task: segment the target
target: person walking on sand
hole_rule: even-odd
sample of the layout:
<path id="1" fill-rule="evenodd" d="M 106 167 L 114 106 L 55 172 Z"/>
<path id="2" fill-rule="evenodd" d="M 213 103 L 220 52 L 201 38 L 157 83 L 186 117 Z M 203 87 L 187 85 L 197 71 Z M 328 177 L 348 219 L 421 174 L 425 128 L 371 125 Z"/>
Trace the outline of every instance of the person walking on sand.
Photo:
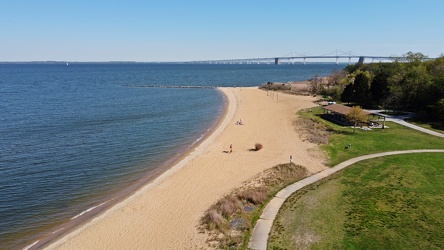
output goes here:
<path id="1" fill-rule="evenodd" d="M 228 152 L 232 153 L 232 144 L 230 144 L 230 151 Z"/>

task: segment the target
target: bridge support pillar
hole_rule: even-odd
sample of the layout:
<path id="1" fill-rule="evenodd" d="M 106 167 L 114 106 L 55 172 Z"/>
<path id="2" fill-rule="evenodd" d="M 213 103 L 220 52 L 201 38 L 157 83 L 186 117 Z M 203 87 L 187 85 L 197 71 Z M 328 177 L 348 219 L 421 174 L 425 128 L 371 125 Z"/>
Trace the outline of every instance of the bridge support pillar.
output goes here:
<path id="1" fill-rule="evenodd" d="M 280 58 L 275 58 L 275 65 L 279 65 L 280 63 Z"/>
<path id="2" fill-rule="evenodd" d="M 364 64 L 365 58 L 364 56 L 360 56 L 358 62 L 358 64 Z"/>

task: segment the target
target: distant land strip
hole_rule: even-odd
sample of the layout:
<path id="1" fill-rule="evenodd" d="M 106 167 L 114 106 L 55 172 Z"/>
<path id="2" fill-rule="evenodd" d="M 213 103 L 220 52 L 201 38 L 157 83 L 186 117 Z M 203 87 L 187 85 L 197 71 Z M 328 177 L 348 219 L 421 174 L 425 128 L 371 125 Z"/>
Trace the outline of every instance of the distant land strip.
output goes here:
<path id="1" fill-rule="evenodd" d="M 196 89 L 214 89 L 217 87 L 211 86 L 181 86 L 177 85 L 173 86 L 169 85 L 144 85 L 131 84 L 127 85 L 123 85 L 129 87 L 146 88 L 184 88 L 191 89 L 189 88 Z"/>

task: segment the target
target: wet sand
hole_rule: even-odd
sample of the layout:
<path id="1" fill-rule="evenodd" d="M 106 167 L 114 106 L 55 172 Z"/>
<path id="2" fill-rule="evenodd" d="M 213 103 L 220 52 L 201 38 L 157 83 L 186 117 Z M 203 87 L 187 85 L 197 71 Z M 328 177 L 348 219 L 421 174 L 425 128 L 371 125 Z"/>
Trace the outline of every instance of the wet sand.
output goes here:
<path id="1" fill-rule="evenodd" d="M 206 243 L 207 235 L 200 233 L 198 227 L 200 219 L 208 208 L 220 198 L 264 170 L 289 161 L 289 156 L 293 155 L 293 162 L 305 166 L 312 174 L 326 168 L 315 152 L 315 146 L 300 139 L 292 124 L 298 110 L 314 106 L 312 97 L 270 93 L 254 88 L 220 88 L 227 100 L 227 107 L 223 118 L 211 134 L 173 166 L 173 167 L 129 197 L 95 218 L 54 242 L 48 249 L 207 249 Z M 255 143 L 261 143 L 264 148 L 257 152 L 251 151 Z M 233 153 L 227 153 L 231 143 L 233 147 Z M 240 118 L 245 125 L 235 125 Z"/>

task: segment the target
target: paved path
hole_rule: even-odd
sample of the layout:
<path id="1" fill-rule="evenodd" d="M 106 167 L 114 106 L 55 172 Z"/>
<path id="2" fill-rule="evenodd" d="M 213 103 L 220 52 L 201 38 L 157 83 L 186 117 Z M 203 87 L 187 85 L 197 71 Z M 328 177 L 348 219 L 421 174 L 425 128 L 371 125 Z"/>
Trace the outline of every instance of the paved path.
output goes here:
<path id="1" fill-rule="evenodd" d="M 276 195 L 268 204 L 265 208 L 252 233 L 248 248 L 250 249 L 265 250 L 267 247 L 268 236 L 275 218 L 280 208 L 286 199 L 294 192 L 304 187 L 322 179 L 355 163 L 364 160 L 380 157 L 400 154 L 433 152 L 444 153 L 444 150 L 410 150 L 386 152 L 362 156 L 350 159 L 339 164 L 331 168 L 327 169 L 291 185 L 283 189 L 279 192 Z"/>
<path id="2" fill-rule="evenodd" d="M 421 127 L 407 122 L 402 119 L 394 118 L 387 118 L 386 121 L 389 121 L 394 122 L 413 129 L 426 133 L 443 138 L 444 138 L 444 134 Z"/>
<path id="3" fill-rule="evenodd" d="M 386 121 L 389 121 L 394 122 L 413 129 L 426 133 L 443 138 L 444 138 L 444 134 L 431 130 L 412 124 L 405 121 L 405 119 L 413 117 L 415 115 L 412 113 L 407 113 L 406 115 L 396 116 L 383 114 L 384 110 L 365 110 L 369 112 L 378 114 L 386 117 Z"/>

